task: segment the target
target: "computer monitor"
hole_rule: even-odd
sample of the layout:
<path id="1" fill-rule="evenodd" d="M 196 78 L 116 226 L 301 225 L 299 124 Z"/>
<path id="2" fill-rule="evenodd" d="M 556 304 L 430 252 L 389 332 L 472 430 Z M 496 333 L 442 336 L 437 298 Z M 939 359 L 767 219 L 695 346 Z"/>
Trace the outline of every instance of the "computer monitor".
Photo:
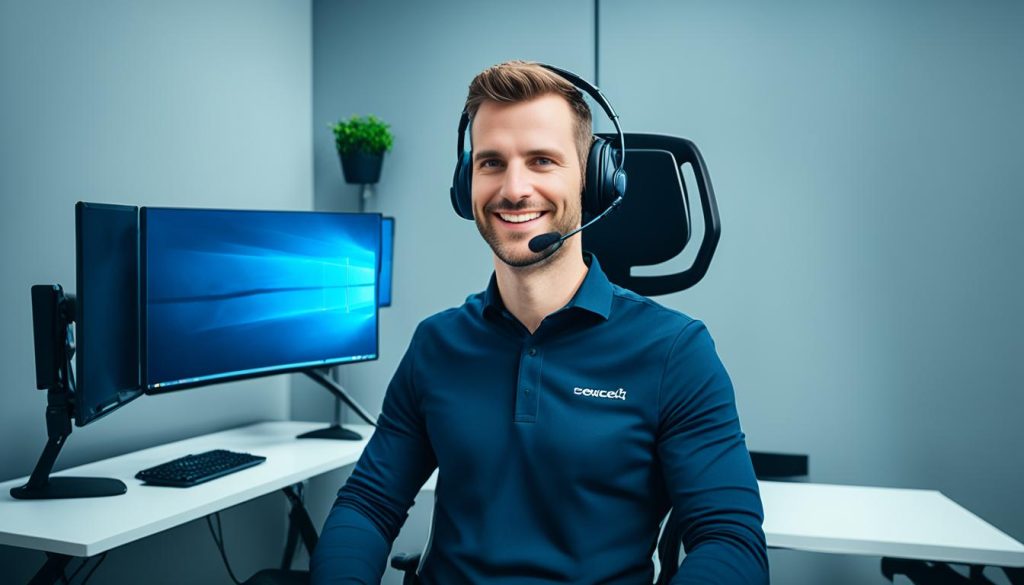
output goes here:
<path id="1" fill-rule="evenodd" d="M 138 293 L 139 236 L 138 207 L 133 206 L 78 202 L 75 207 L 77 278 L 74 311 L 76 345 L 74 377 L 75 381 L 74 418 L 77 426 L 83 426 L 117 409 L 140 395 Z"/>
<path id="2" fill-rule="evenodd" d="M 382 230 L 381 239 L 381 253 L 378 304 L 382 307 L 387 307 L 391 306 L 392 294 L 392 283 L 394 244 L 395 218 L 391 217 L 383 217 L 381 225 Z"/>
<path id="3" fill-rule="evenodd" d="M 377 281 L 381 234 L 380 214 L 273 211 L 143 208 L 141 216 L 142 247 L 142 372 L 145 391 L 151 394 L 240 379 L 378 359 Z"/>

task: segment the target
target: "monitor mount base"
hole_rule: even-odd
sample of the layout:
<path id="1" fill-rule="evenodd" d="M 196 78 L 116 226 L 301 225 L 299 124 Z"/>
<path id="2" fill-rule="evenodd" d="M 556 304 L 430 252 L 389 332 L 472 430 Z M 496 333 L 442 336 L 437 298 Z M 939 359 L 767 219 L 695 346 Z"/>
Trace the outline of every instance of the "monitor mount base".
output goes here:
<path id="1" fill-rule="evenodd" d="M 297 438 L 311 438 L 341 440 L 362 440 L 363 436 L 352 430 L 345 428 L 338 424 L 333 424 L 329 427 L 312 431 L 298 435 Z"/>
<path id="2" fill-rule="evenodd" d="M 34 333 L 36 338 L 37 363 L 51 364 L 55 370 L 43 376 L 37 370 L 37 386 L 48 390 L 46 416 L 48 441 L 27 483 L 9 490 L 14 499 L 58 499 L 123 495 L 127 490 L 126 485 L 118 479 L 85 477 L 49 477 L 62 447 L 71 433 L 74 407 L 73 376 L 70 371 L 74 348 L 71 325 L 74 320 L 75 304 L 74 295 L 64 295 L 59 285 L 37 285 L 32 287 Z M 37 355 L 41 351 L 52 354 L 55 350 L 56 355 Z"/>
<path id="3" fill-rule="evenodd" d="M 365 421 L 372 426 L 377 426 L 376 420 L 351 397 L 342 386 L 328 376 L 326 370 L 311 369 L 304 371 L 306 375 L 329 391 L 339 400 L 344 402 Z M 335 408 L 334 421 L 329 427 L 308 432 L 297 436 L 297 438 L 311 438 L 341 440 L 362 440 L 362 436 L 353 430 L 344 428 L 340 423 L 340 408 Z M 335 406 L 341 406 L 337 401 Z"/>

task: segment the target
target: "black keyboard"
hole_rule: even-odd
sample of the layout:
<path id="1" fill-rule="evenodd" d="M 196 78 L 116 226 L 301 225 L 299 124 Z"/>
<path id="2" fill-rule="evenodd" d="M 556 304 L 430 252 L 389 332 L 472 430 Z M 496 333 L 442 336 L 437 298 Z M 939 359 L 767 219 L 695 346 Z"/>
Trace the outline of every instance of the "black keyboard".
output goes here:
<path id="1" fill-rule="evenodd" d="M 135 477 L 149 484 L 180 487 L 190 487 L 264 462 L 267 457 L 224 450 L 213 450 L 198 454 L 191 454 L 138 472 Z"/>

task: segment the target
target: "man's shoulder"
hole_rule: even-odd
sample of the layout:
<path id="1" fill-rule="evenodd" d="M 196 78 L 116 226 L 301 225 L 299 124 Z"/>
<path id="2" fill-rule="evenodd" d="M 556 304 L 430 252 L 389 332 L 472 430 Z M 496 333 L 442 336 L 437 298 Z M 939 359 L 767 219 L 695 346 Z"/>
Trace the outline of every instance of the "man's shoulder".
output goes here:
<path id="1" fill-rule="evenodd" d="M 426 335 L 443 333 L 451 330 L 452 327 L 465 326 L 478 321 L 482 316 L 484 304 L 484 292 L 480 292 L 469 295 L 461 306 L 445 309 L 423 319 L 419 324 L 416 331 L 416 335 Z"/>
<path id="2" fill-rule="evenodd" d="M 613 304 L 613 311 L 621 311 L 630 322 L 640 321 L 665 330 L 676 333 L 692 325 L 702 325 L 698 320 L 683 312 L 663 305 L 647 297 L 638 294 L 628 289 L 612 284 Z"/>

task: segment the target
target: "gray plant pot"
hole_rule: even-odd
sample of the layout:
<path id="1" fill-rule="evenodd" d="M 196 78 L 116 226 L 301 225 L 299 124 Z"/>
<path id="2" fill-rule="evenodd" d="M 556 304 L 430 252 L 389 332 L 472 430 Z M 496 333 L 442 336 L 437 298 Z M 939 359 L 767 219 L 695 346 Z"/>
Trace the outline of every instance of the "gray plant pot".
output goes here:
<path id="1" fill-rule="evenodd" d="M 359 151 L 344 155 L 340 155 L 340 159 L 345 182 L 353 184 L 374 184 L 379 181 L 383 158 L 383 153 L 370 153 Z"/>

